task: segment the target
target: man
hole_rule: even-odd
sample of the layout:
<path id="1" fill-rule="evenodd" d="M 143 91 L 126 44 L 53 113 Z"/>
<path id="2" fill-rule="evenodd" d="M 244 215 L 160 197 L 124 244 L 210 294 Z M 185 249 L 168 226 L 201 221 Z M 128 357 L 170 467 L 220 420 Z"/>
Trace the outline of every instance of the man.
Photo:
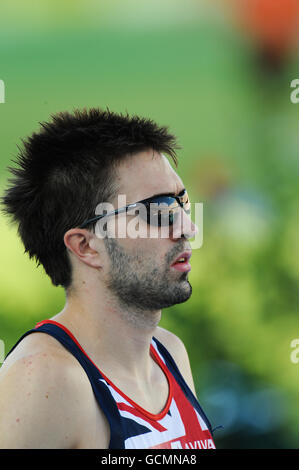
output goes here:
<path id="1" fill-rule="evenodd" d="M 7 357 L 0 371 L 0 448 L 214 448 L 210 424 L 197 401 L 186 349 L 178 337 L 158 326 L 161 316 L 161 309 L 187 300 L 192 293 L 188 278 L 191 250 L 188 240 L 196 235 L 197 227 L 190 221 L 188 196 L 181 180 L 164 154 L 170 155 L 176 164 L 176 140 L 165 127 L 160 127 L 151 120 L 93 109 L 60 113 L 25 141 L 15 168 L 9 168 L 14 177 L 3 198 L 4 210 L 18 225 L 18 231 L 27 252 L 42 265 L 54 284 L 64 286 L 67 300 L 62 311 L 50 319 L 39 323 L 22 337 Z M 118 227 L 128 227 L 135 215 L 142 236 L 111 236 Z M 97 214 L 98 204 L 108 202 L 114 207 L 114 211 Z M 170 231 L 167 237 L 143 236 L 154 227 L 159 236 L 166 227 Z M 145 214 L 134 212 L 135 203 L 141 201 Z M 120 205 L 118 195 L 126 196 L 126 204 Z M 100 232 L 97 225 L 104 221 L 106 225 Z"/>

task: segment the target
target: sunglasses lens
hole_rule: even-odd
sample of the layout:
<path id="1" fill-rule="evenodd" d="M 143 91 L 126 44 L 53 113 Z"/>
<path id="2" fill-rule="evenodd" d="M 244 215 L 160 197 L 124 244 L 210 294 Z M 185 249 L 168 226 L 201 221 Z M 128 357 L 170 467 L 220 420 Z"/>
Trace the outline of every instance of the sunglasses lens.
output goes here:
<path id="1" fill-rule="evenodd" d="M 131 214 L 132 216 L 137 208 L 137 212 L 140 218 L 146 221 L 148 225 L 157 226 L 155 227 L 171 226 L 176 223 L 177 219 L 179 218 L 182 207 L 174 197 L 168 196 L 162 196 L 151 199 L 153 200 L 147 202 L 143 207 L 139 207 L 143 204 L 138 205 L 136 209 L 135 207 Z M 181 202 L 186 213 L 190 213 L 190 204 L 187 193 L 185 193 L 181 200 Z"/>
<path id="2" fill-rule="evenodd" d="M 168 201 L 163 201 L 159 203 L 152 203 L 148 206 L 147 211 L 147 223 L 151 225 L 159 227 L 168 226 L 172 226 L 175 222 L 177 218 L 179 213 L 180 207 L 175 199 L 167 197 Z"/>

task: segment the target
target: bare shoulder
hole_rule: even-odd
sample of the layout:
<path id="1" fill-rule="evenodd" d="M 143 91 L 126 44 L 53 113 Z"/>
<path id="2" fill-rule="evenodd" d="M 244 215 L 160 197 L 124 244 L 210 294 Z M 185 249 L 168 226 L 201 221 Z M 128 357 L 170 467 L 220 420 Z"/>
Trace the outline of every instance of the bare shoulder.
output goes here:
<path id="1" fill-rule="evenodd" d="M 182 340 L 176 335 L 168 330 L 158 326 L 154 336 L 162 343 L 169 352 L 175 361 L 180 371 L 188 385 L 195 395 L 195 390 L 190 363 L 187 351 L 185 346 Z"/>
<path id="2" fill-rule="evenodd" d="M 176 335 L 170 331 L 165 329 L 166 328 L 158 327 L 157 328 L 154 336 L 168 349 L 170 353 L 173 357 L 178 356 L 183 353 L 183 354 L 187 354 L 187 352 L 184 344 L 182 340 Z"/>
<path id="3" fill-rule="evenodd" d="M 52 337 L 43 333 L 36 332 L 25 337 L 6 359 L 0 371 L 0 448 L 74 448 L 78 446 L 82 436 L 82 426 L 90 424 L 87 419 L 90 414 L 86 404 L 91 402 L 86 397 L 90 397 L 91 388 L 87 376 L 75 358 L 56 340 Z"/>
<path id="4" fill-rule="evenodd" d="M 29 335 L 23 339 L 9 355 L 4 362 L 0 370 L 0 383 L 8 377 L 28 384 L 34 381 L 36 386 L 38 381 L 42 383 L 51 381 L 53 386 L 60 383 L 60 380 L 64 377 L 64 382 L 71 381 L 77 372 L 76 367 L 75 360 L 57 340 L 49 335 L 37 332 Z"/>
<path id="5" fill-rule="evenodd" d="M 13 364 L 21 359 L 25 361 L 31 357 L 36 356 L 34 357 L 40 359 L 43 357 L 45 358 L 44 362 L 46 362 L 46 357 L 49 360 L 57 360 L 58 358 L 67 360 L 69 355 L 67 353 L 64 347 L 54 338 L 47 334 L 39 332 L 35 332 L 25 337 L 16 347 L 9 355 L 6 359 L 0 371 L 5 371 L 13 365 Z"/>

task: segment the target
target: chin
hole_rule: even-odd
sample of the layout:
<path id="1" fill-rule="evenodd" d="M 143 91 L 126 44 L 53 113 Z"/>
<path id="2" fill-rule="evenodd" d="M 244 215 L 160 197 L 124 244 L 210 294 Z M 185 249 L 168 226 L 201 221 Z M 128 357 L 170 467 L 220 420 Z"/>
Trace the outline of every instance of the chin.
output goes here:
<path id="1" fill-rule="evenodd" d="M 191 297 L 192 293 L 192 287 L 188 280 L 183 280 L 180 282 L 185 281 L 186 283 L 183 288 L 182 283 L 181 286 L 180 291 L 180 295 L 178 295 L 178 301 L 175 303 L 181 303 L 185 302 Z"/>

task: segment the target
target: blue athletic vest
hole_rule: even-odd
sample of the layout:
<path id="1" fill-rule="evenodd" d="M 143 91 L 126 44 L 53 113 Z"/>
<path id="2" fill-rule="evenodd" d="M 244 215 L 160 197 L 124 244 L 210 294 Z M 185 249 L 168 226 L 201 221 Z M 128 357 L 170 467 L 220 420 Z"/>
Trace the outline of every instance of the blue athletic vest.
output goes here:
<path id="1" fill-rule="evenodd" d="M 150 413 L 141 407 L 127 396 L 109 380 L 92 361 L 69 330 L 58 322 L 47 320 L 36 324 L 35 328 L 28 331 L 24 334 L 6 356 L 8 356 L 24 337 L 35 332 L 42 332 L 50 335 L 60 342 L 78 361 L 86 372 L 96 399 L 101 409 L 104 413 L 110 426 L 110 440 L 109 449 L 215 449 L 211 425 L 194 395 L 186 383 L 170 353 L 154 336 L 150 346 L 150 354 L 163 371 L 168 381 L 169 391 L 167 402 L 161 412 L 157 414 Z"/>

